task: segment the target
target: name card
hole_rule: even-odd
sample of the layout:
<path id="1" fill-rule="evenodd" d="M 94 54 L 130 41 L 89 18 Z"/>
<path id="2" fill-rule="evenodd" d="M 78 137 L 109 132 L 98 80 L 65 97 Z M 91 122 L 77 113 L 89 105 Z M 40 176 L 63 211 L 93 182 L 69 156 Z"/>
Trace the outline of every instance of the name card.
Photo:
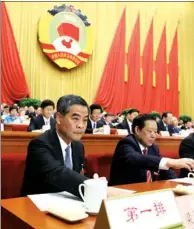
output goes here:
<path id="1" fill-rule="evenodd" d="M 186 229 L 194 229 L 194 195 L 185 195 L 181 196 L 177 196 L 176 199 L 176 200 L 181 217 L 182 217 L 183 223 Z"/>
<path id="2" fill-rule="evenodd" d="M 179 229 L 183 228 L 182 220 L 179 213 L 175 199 L 174 194 L 169 188 L 165 190 L 153 191 L 149 192 L 139 193 L 128 196 L 108 199 L 103 201 L 98 215 L 96 221 L 94 229 L 135 229 L 147 228 L 151 229 L 168 228 Z"/>
<path id="3" fill-rule="evenodd" d="M 128 130 L 126 129 L 117 129 L 118 136 L 119 135 L 128 135 Z"/>
<path id="4" fill-rule="evenodd" d="M 160 135 L 163 136 L 170 136 L 169 132 L 167 131 L 160 131 Z"/>

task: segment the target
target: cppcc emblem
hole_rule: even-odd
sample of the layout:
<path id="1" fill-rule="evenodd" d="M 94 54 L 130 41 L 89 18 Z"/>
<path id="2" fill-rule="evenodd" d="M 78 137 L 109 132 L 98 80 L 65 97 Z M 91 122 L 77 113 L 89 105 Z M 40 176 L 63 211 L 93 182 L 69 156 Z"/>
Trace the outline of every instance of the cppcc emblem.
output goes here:
<path id="1" fill-rule="evenodd" d="M 86 16 L 81 13 L 81 10 L 77 9 L 70 5 L 70 7 L 64 4 L 60 6 L 54 6 L 53 10 L 48 10 L 46 14 L 41 17 L 38 30 L 39 41 L 44 53 L 48 56 L 49 59 L 55 63 L 60 67 L 70 69 L 81 65 L 87 61 L 89 57 L 92 53 L 93 44 L 92 43 L 92 30 L 91 25 L 88 21 Z"/>

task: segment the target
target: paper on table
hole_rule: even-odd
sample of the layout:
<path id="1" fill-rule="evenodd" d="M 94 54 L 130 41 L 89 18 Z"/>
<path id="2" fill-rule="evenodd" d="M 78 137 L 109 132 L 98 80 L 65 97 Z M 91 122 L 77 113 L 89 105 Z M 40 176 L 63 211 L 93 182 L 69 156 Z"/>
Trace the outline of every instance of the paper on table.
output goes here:
<path id="1" fill-rule="evenodd" d="M 54 193 L 42 194 L 28 195 L 28 196 L 35 205 L 42 211 L 46 211 L 50 206 L 55 205 L 63 205 L 64 208 L 69 208 L 74 206 L 77 207 L 84 207 L 84 203 L 77 197 L 69 193 L 64 191 L 65 192 Z"/>
<path id="2" fill-rule="evenodd" d="M 116 197 L 132 194 L 136 192 L 137 191 L 123 189 L 119 188 L 112 187 L 108 187 L 108 197 Z"/>
<path id="3" fill-rule="evenodd" d="M 171 181 L 181 183 L 190 184 L 194 185 L 194 178 L 190 178 L 186 177 L 185 178 L 181 178 L 169 180 Z"/>
<path id="4" fill-rule="evenodd" d="M 65 192 L 54 193 L 42 194 L 28 195 L 28 196 L 31 200 L 38 208 L 41 211 L 46 211 L 50 206 L 55 205 L 59 205 L 59 206 L 63 205 L 64 209 L 67 207 L 67 208 L 74 207 L 84 207 L 84 202 L 77 197 L 73 195 L 70 193 L 63 191 Z M 109 197 L 112 196 L 117 196 L 131 194 L 135 192 L 136 191 L 122 189 L 118 188 L 111 187 L 112 191 L 113 191 L 113 195 L 109 195 Z"/>

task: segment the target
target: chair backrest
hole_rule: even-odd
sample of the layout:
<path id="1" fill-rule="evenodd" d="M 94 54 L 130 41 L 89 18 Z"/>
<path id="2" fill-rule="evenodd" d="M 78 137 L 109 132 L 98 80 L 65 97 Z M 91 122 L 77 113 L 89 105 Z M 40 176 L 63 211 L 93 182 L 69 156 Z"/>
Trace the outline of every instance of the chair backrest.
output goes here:
<path id="1" fill-rule="evenodd" d="M 29 125 L 23 124 L 13 124 L 12 127 L 12 131 L 27 131 L 27 129 Z"/>
<path id="2" fill-rule="evenodd" d="M 110 170 L 112 159 L 112 155 L 109 153 L 102 155 L 101 153 L 100 155 L 98 154 L 87 155 L 85 158 L 86 162 L 86 171 L 87 175 L 89 178 L 93 178 L 93 176 L 96 172 L 100 177 L 106 177 L 108 181 L 109 180 Z"/>
<path id="3" fill-rule="evenodd" d="M 20 196 L 20 192 L 23 180 L 24 171 L 25 167 L 26 153 L 2 153 L 1 162 L 1 198 L 13 198 L 18 197 Z"/>

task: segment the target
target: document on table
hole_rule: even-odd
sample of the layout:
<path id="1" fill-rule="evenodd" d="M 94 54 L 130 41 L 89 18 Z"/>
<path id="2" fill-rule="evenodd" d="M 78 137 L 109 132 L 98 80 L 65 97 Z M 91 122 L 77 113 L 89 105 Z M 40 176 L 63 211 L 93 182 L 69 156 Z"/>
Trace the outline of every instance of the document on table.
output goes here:
<path id="1" fill-rule="evenodd" d="M 28 196 L 31 200 L 37 207 L 40 211 L 46 211 L 50 206 L 55 205 L 59 205 L 59 206 L 63 205 L 64 208 L 77 207 L 84 207 L 84 204 L 82 200 L 75 196 L 69 193 L 64 191 L 65 192 L 54 193 L 42 194 L 28 195 Z"/>
<path id="2" fill-rule="evenodd" d="M 61 206 L 63 206 L 64 210 L 66 207 L 67 209 L 72 207 L 77 208 L 81 207 L 84 208 L 84 202 L 79 198 L 68 192 L 65 191 L 63 192 L 54 193 L 42 194 L 28 195 L 28 196 L 31 200 L 37 207 L 40 211 L 45 211 L 52 206 L 56 205 Z M 109 197 L 114 196 L 120 196 L 134 193 L 136 191 L 121 189 L 119 188 L 109 187 L 110 189 L 109 188 L 110 195 L 108 195 Z"/>

